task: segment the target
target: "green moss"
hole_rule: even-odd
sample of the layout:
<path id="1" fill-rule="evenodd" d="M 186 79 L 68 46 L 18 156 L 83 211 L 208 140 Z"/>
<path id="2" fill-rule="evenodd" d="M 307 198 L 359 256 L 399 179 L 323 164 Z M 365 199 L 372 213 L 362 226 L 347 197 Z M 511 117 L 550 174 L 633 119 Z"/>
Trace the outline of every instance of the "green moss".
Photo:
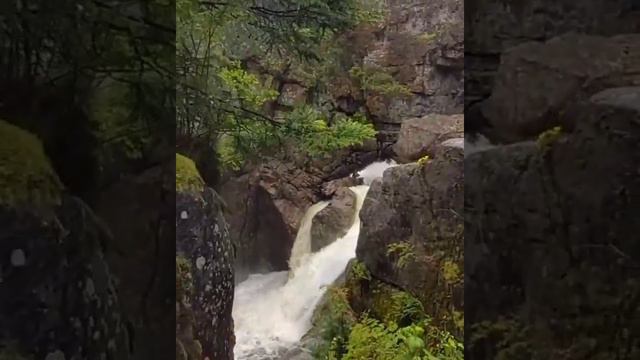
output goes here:
<path id="1" fill-rule="evenodd" d="M 561 136 L 563 131 L 560 126 L 556 126 L 543 132 L 539 135 L 537 139 L 537 143 L 538 147 L 542 150 L 548 150 Z"/>
<path id="2" fill-rule="evenodd" d="M 182 256 L 176 256 L 176 296 L 180 301 L 192 295 L 193 287 L 193 281 L 191 271 L 191 265 L 188 259 L 187 259 Z"/>
<path id="3" fill-rule="evenodd" d="M 422 166 L 426 165 L 429 162 L 431 161 L 429 156 L 427 155 L 426 155 L 422 157 L 416 162 L 421 166 Z"/>
<path id="4" fill-rule="evenodd" d="M 0 141 L 0 205 L 12 207 L 34 206 L 38 207 L 55 205 L 60 202 L 63 186 L 45 154 L 42 144 L 36 136 L 4 121 L 0 120 L 0 137 L 4 140 Z"/>
<path id="5" fill-rule="evenodd" d="M 442 265 L 442 270 L 445 281 L 449 284 L 453 284 L 458 283 L 461 279 L 461 272 L 459 266 L 454 262 L 449 260 L 445 260 Z"/>
<path id="6" fill-rule="evenodd" d="M 179 192 L 201 192 L 204 188 L 205 184 L 198 171 L 194 161 L 180 154 L 176 154 L 176 190 Z"/>

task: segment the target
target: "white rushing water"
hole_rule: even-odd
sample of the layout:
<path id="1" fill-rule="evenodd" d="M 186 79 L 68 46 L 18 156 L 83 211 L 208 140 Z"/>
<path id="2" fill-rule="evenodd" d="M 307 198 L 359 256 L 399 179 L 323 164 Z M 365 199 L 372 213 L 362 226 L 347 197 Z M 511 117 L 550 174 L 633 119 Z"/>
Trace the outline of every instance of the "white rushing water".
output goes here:
<path id="1" fill-rule="evenodd" d="M 303 257 L 311 252 L 311 229 L 313 217 L 319 212 L 326 207 L 330 203 L 327 201 L 321 201 L 311 206 L 306 212 L 301 222 L 300 227 L 293 245 L 289 262 L 289 269 L 295 269 L 299 267 Z"/>
<path id="2" fill-rule="evenodd" d="M 393 160 L 389 160 L 385 161 L 375 162 L 366 167 L 358 172 L 358 176 L 363 178 L 365 185 L 371 185 L 372 181 L 377 178 L 381 178 L 385 170 L 391 167 L 397 166 L 397 163 Z"/>
<path id="3" fill-rule="evenodd" d="M 311 317 L 316 306 L 329 286 L 341 275 L 349 261 L 354 258 L 360 227 L 360 219 L 357 217 L 346 235 L 315 253 L 310 253 L 310 230 L 312 217 L 325 207 L 327 203 L 321 202 L 311 207 L 304 218 L 292 249 L 291 266 L 291 275 L 288 271 L 252 275 L 236 287 L 233 309 L 233 316 L 235 324 L 236 344 L 234 351 L 236 360 L 251 360 L 280 359 L 281 352 L 295 346 L 311 327 Z M 371 182 L 388 168 L 395 165 L 395 162 L 377 162 L 360 171 L 366 185 L 356 186 L 349 188 L 357 194 L 356 212 L 359 212 Z"/>

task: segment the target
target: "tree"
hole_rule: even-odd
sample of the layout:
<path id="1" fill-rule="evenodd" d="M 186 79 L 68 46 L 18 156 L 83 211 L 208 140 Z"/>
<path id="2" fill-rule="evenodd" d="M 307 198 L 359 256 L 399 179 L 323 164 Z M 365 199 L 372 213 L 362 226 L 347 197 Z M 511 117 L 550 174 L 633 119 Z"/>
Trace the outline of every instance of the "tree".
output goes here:
<path id="1" fill-rule="evenodd" d="M 310 155 L 322 153 L 363 141 L 374 133 L 370 125 L 347 119 L 331 126 L 323 114 L 310 108 L 300 108 L 287 114 L 284 119 L 275 119 L 265 108 L 266 104 L 276 99 L 279 93 L 255 74 L 247 70 L 242 61 L 251 58 L 262 58 L 264 63 L 274 60 L 294 57 L 300 61 L 319 62 L 318 47 L 321 41 L 355 25 L 358 18 L 358 3 L 353 0 L 242 1 L 238 0 L 219 2 L 214 1 L 180 0 L 178 4 L 177 40 L 178 96 L 178 138 L 187 143 L 204 137 L 209 144 L 220 144 L 221 159 L 230 167 L 237 168 L 248 158 L 293 141 L 302 146 Z"/>

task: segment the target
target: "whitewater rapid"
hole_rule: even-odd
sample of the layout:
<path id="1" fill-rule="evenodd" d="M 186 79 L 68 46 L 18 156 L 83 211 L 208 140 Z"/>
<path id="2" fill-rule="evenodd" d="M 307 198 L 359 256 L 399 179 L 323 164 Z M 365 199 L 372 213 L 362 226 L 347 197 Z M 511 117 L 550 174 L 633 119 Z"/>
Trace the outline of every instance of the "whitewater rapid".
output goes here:
<path id="1" fill-rule="evenodd" d="M 348 262 L 354 257 L 360 228 L 360 219 L 358 215 L 345 236 L 336 240 L 316 253 L 310 253 L 310 230 L 312 217 L 328 205 L 325 201 L 311 207 L 303 219 L 293 247 L 290 262 L 291 271 L 274 272 L 267 274 L 255 274 L 236 286 L 233 309 L 233 315 L 235 326 L 236 344 L 234 350 L 236 360 L 253 360 L 280 359 L 283 352 L 294 347 L 309 330 L 314 309 L 327 289 L 343 272 Z M 371 183 L 376 178 L 381 177 L 385 169 L 396 165 L 393 161 L 374 163 L 359 172 L 365 184 L 349 188 L 357 195 L 356 212 L 359 213 Z"/>

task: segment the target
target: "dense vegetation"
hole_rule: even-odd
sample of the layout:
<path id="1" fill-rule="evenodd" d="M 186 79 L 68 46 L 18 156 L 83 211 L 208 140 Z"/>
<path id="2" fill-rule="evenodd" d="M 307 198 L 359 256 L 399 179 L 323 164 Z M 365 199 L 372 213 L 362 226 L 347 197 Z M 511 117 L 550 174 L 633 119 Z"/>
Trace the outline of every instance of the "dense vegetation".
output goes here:
<path id="1" fill-rule="evenodd" d="M 315 350 L 314 358 L 325 360 L 345 360 L 368 359 L 391 360 L 463 360 L 463 344 L 449 333 L 433 325 L 420 302 L 408 293 L 399 291 L 384 295 L 383 304 L 379 304 L 376 309 L 371 309 L 361 313 L 356 312 L 350 304 L 351 293 L 350 286 L 331 288 L 329 294 L 329 300 L 323 312 L 319 324 L 321 343 Z"/>
<path id="2" fill-rule="evenodd" d="M 362 114 L 337 117 L 323 110 L 312 101 L 292 106 L 281 111 L 274 111 L 274 104 L 282 94 L 277 78 L 265 74 L 274 73 L 297 72 L 297 78 L 313 88 L 333 64 L 327 58 L 333 50 L 330 45 L 333 38 L 362 22 L 379 21 L 381 13 L 378 2 L 358 0 L 237 1 L 215 2 L 191 0 L 178 0 L 177 61 L 178 74 L 177 129 L 179 145 L 198 143 L 215 146 L 224 166 L 233 169 L 238 169 L 247 161 L 276 153 L 283 148 L 294 148 L 308 156 L 323 155 L 344 147 L 357 144 L 376 135 L 373 127 Z M 250 63 L 257 63 L 260 71 L 250 67 Z"/>

